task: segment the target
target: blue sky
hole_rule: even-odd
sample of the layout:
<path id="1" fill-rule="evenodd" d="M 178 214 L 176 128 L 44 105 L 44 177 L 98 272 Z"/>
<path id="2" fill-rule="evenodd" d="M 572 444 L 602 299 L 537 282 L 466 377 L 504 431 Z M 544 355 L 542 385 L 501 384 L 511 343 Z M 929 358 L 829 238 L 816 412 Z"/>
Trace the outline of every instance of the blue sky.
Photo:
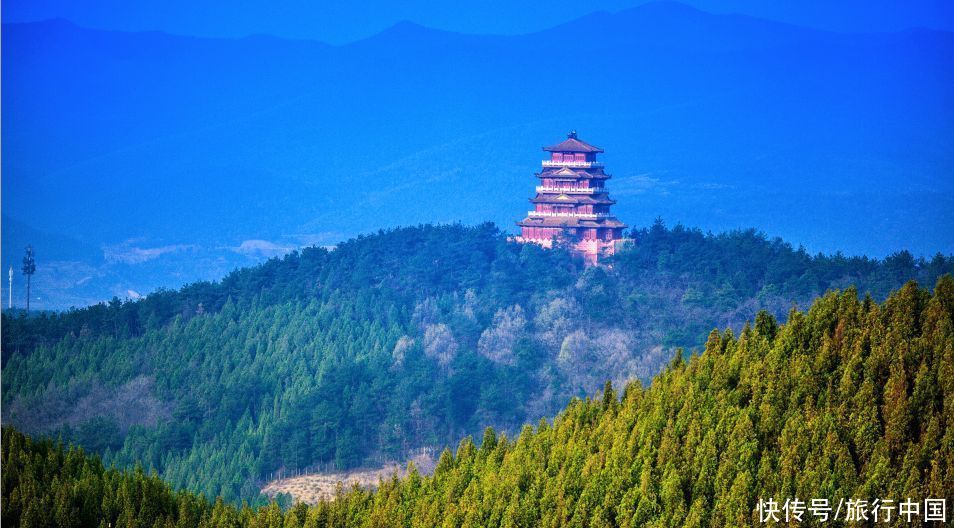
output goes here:
<path id="1" fill-rule="evenodd" d="M 191 0 L 11 0 L 2 3 L 3 22 L 18 22 L 62 18 L 90 28 L 124 30 L 158 30 L 181 35 L 235 37 L 257 34 L 313 39 L 334 43 L 344 43 L 372 35 L 402 20 L 409 20 L 426 26 L 467 33 L 519 34 L 541 30 L 598 10 L 615 11 L 646 3 L 639 0 L 596 0 L 584 2 L 565 0 L 540 1 L 468 0 L 449 2 L 410 0 L 387 2 L 339 0 L 237 1 L 217 0 L 196 2 Z M 805 26 L 838 31 L 895 31 L 918 26 L 954 30 L 954 3 L 949 0 L 886 1 L 882 0 L 805 0 L 799 1 L 759 0 L 686 0 L 685 3 L 710 12 L 723 13 L 736 12 Z"/>

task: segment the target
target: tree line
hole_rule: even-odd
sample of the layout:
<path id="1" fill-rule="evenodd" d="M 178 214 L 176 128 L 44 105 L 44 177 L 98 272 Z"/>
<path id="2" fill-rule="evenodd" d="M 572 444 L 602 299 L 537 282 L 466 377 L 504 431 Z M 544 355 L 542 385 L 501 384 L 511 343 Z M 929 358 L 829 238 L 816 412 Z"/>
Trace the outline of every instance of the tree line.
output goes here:
<path id="1" fill-rule="evenodd" d="M 880 300 L 911 277 L 929 285 L 954 268 L 954 259 L 940 256 L 924 261 L 903 252 L 883 260 L 810 254 L 750 230 L 717 235 L 660 223 L 633 233 L 638 243 L 603 267 L 585 269 L 567 253 L 511 243 L 495 226 L 422 226 L 384 231 L 345 242 L 332 251 L 312 247 L 231 274 L 218 283 L 197 283 L 176 291 L 160 291 L 134 302 L 114 302 L 66 312 L 25 317 L 3 313 L 3 420 L 29 433 L 57 437 L 98 453 L 109 466 L 154 470 L 173 486 L 233 502 L 265 503 L 258 489 L 274 473 L 370 465 L 403 458 L 408 451 L 425 446 L 440 448 L 492 425 L 502 433 L 517 434 L 523 424 L 556 414 L 572 398 L 594 393 L 608 378 L 619 388 L 635 377 L 647 384 L 679 347 L 701 350 L 712 327 L 739 329 L 761 309 L 783 320 L 794 303 L 805 306 L 828 289 L 856 285 L 858 294 Z"/>
<path id="2" fill-rule="evenodd" d="M 487 427 L 478 444 L 468 437 L 460 441 L 455 451 L 444 450 L 432 476 L 422 476 L 412 467 L 407 477 L 383 479 L 375 490 L 339 489 L 335 499 L 310 506 L 299 504 L 283 509 L 276 503 L 240 507 L 173 489 L 154 474 L 105 468 L 98 458 L 47 440 L 35 441 L 9 428 L 3 429 L 2 521 L 13 526 L 228 526 L 232 527 L 515 526 L 760 526 L 756 504 L 763 498 L 876 499 L 947 498 L 954 486 L 954 330 L 954 279 L 945 275 L 930 293 L 911 282 L 879 304 L 852 289 L 826 294 L 805 312 L 793 310 L 783 325 L 764 310 L 737 332 L 712 330 L 702 354 L 675 355 L 647 388 L 634 380 L 617 393 L 610 381 L 597 397 L 576 398 L 552 420 L 526 426 L 512 437 Z M 847 526 L 844 518 L 824 524 Z M 805 526 L 822 525 L 809 516 Z"/>

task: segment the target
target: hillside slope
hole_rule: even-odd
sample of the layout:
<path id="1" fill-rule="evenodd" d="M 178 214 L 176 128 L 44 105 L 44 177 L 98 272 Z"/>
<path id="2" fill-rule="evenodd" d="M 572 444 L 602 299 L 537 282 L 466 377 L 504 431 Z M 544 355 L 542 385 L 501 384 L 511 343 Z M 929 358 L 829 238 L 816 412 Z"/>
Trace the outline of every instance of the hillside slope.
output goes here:
<path id="1" fill-rule="evenodd" d="M 948 276 L 937 283 L 934 296 L 910 283 L 881 305 L 857 299 L 856 292 L 833 293 L 815 303 L 807 313 L 793 312 L 783 327 L 763 312 L 738 335 L 713 331 L 701 356 L 675 360 L 646 390 L 637 383 L 626 386 L 621 403 L 608 383 L 601 399 L 575 401 L 552 423 L 528 426 L 512 441 L 487 430 L 479 447 L 466 438 L 454 453 L 444 452 L 433 477 L 389 481 L 374 494 L 356 491 L 320 507 L 317 518 L 334 519 L 333 526 L 662 526 L 683 527 L 760 525 L 756 510 L 758 499 L 826 499 L 834 506 L 845 499 L 891 500 L 951 498 L 954 483 L 954 279 Z"/>
<path id="2" fill-rule="evenodd" d="M 236 501 L 256 498 L 262 481 L 281 471 L 335 470 L 402 460 L 416 447 L 440 448 L 491 425 L 508 432 L 557 412 L 572 397 L 593 393 L 609 378 L 619 385 L 636 377 L 648 382 L 678 347 L 701 348 L 711 327 L 740 327 L 761 308 L 783 317 L 795 301 L 804 306 L 828 289 L 852 284 L 879 299 L 911 278 L 928 284 L 954 269 L 954 260 L 939 256 L 927 262 L 902 253 L 885 260 L 816 256 L 748 231 L 715 236 L 659 224 L 636 234 L 641 243 L 605 268 L 581 269 L 566 253 L 510 243 L 495 227 L 431 226 L 400 229 L 346 242 L 333 251 L 313 248 L 233 273 L 220 283 L 196 283 L 177 292 L 161 291 L 137 302 L 101 305 L 56 315 L 23 319 L 3 314 L 3 421 L 32 434 L 60 434 L 120 465 L 154 467 L 173 485 Z"/>
<path id="3" fill-rule="evenodd" d="M 910 282 L 880 305 L 857 297 L 855 290 L 825 295 L 806 312 L 793 312 L 781 327 L 768 313 L 761 313 L 739 333 L 712 331 L 703 354 L 674 359 L 647 389 L 637 382 L 627 385 L 620 398 L 608 383 L 601 398 L 574 401 L 552 421 L 527 426 L 512 440 L 487 428 L 479 447 L 467 437 L 453 453 L 445 450 L 432 477 L 422 477 L 412 469 L 407 478 L 384 480 L 376 491 L 341 490 L 336 499 L 310 508 L 300 504 L 283 513 L 275 504 L 252 511 L 173 492 L 154 478 L 103 470 L 100 463 L 72 450 L 68 455 L 48 442 L 34 443 L 8 428 L 3 433 L 3 523 L 13 525 L 40 525 L 62 519 L 94 524 L 178 525 L 283 527 L 458 526 L 580 526 L 759 526 L 755 511 L 758 499 L 862 499 L 949 498 L 954 486 L 954 308 L 954 278 L 940 278 L 932 294 Z"/>

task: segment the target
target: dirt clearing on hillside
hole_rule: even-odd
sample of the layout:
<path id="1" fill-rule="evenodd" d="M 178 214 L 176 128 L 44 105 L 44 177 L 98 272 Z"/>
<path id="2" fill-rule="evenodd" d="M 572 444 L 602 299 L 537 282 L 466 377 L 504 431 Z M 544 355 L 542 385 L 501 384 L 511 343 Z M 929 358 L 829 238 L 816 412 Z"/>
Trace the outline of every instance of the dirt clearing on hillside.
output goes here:
<path id="1" fill-rule="evenodd" d="M 373 488 L 377 486 L 380 480 L 390 478 L 396 471 L 399 477 L 406 476 L 406 463 L 403 467 L 393 462 L 379 468 L 358 470 L 334 473 L 314 473 L 274 480 L 266 484 L 262 489 L 262 493 L 271 497 L 281 493 L 285 493 L 291 496 L 293 500 L 310 504 L 314 504 L 323 499 L 333 499 L 339 481 L 346 490 L 356 483 L 363 488 Z M 428 454 L 420 454 L 411 459 L 422 475 L 428 475 L 433 472 L 436 462 L 433 457 Z"/>

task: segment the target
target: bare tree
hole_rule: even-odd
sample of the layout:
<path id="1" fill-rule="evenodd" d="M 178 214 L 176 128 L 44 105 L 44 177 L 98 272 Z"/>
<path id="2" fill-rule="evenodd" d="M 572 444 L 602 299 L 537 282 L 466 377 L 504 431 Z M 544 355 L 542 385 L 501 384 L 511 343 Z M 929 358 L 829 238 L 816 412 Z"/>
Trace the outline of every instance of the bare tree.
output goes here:
<path id="1" fill-rule="evenodd" d="M 412 322 L 422 329 L 426 329 L 427 327 L 438 323 L 440 316 L 440 309 L 437 304 L 437 300 L 433 297 L 429 297 L 416 303 L 412 317 Z"/>
<path id="2" fill-rule="evenodd" d="M 566 336 L 578 328 L 581 317 L 578 304 L 572 297 L 555 297 L 538 309 L 534 322 L 537 329 L 537 337 L 551 352 L 559 349 Z"/>
<path id="3" fill-rule="evenodd" d="M 494 317 L 492 326 L 487 328 L 480 336 L 478 344 L 478 352 L 492 361 L 508 365 L 515 365 L 516 359 L 513 348 L 518 340 L 522 337 L 526 324 L 526 320 L 523 310 L 518 304 L 505 309 L 499 309 Z"/>
<path id="4" fill-rule="evenodd" d="M 434 325 L 430 325 L 425 328 L 424 339 L 424 350 L 426 356 L 436 359 L 441 366 L 446 368 L 455 358 L 458 347 L 458 345 L 450 329 L 447 325 L 442 323 Z"/>
<path id="5" fill-rule="evenodd" d="M 408 336 L 404 335 L 399 338 L 394 347 L 392 354 L 393 363 L 392 367 L 397 368 L 402 367 L 407 353 L 410 348 L 414 346 L 415 340 Z"/>

